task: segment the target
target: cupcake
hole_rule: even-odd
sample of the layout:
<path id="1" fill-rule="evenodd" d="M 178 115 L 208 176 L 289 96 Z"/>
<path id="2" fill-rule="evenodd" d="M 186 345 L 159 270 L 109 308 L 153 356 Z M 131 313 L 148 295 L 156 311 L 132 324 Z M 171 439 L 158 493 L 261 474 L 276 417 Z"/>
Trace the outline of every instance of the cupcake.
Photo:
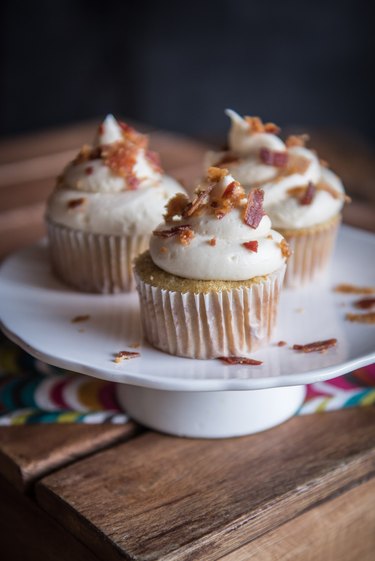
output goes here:
<path id="1" fill-rule="evenodd" d="M 264 123 L 257 117 L 241 117 L 231 110 L 226 111 L 232 122 L 229 134 L 229 149 L 224 152 L 209 152 L 206 157 L 207 164 L 228 168 L 235 178 L 242 183 L 247 190 L 261 187 L 264 192 L 264 207 L 272 222 L 274 228 L 282 234 L 288 242 L 293 255 L 289 260 L 285 280 L 286 287 L 297 287 L 316 280 L 326 269 L 330 261 L 338 228 L 341 220 L 341 210 L 346 199 L 344 188 L 340 179 L 319 160 L 315 152 L 305 147 L 307 135 L 288 137 L 284 143 L 278 135 L 280 129 L 272 123 Z"/>
<path id="2" fill-rule="evenodd" d="M 210 168 L 206 180 L 196 191 L 193 199 L 189 200 L 186 195 L 178 194 L 168 203 L 164 223 L 158 226 L 151 237 L 150 250 L 137 258 L 135 264 L 135 274 L 140 300 L 142 322 L 145 336 L 152 345 L 171 354 L 191 358 L 206 359 L 223 356 L 239 356 L 253 351 L 267 344 L 276 320 L 279 291 L 283 281 L 288 248 L 283 236 L 271 229 L 271 221 L 262 208 L 263 192 L 257 188 L 247 195 L 239 182 L 234 180 L 226 169 Z"/>
<path id="3" fill-rule="evenodd" d="M 160 221 L 167 200 L 177 192 L 183 191 L 182 187 L 173 179 L 163 174 L 157 154 L 148 150 L 148 137 L 139 133 L 126 124 L 117 120 L 109 114 L 99 127 L 97 135 L 92 146 L 84 145 L 76 158 L 67 166 L 58 180 L 56 188 L 48 201 L 46 215 L 52 267 L 57 276 L 69 285 L 86 292 L 112 293 L 128 291 L 134 288 L 132 265 L 133 258 L 146 249 L 152 231 Z"/>

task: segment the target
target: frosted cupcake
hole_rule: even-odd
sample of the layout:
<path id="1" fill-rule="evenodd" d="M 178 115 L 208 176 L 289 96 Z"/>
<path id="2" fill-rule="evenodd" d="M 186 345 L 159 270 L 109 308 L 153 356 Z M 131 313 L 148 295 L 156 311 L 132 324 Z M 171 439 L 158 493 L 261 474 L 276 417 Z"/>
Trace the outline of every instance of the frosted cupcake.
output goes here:
<path id="1" fill-rule="evenodd" d="M 338 228 L 341 218 L 341 210 L 346 199 L 343 185 L 339 178 L 320 161 L 315 153 L 304 146 L 308 136 L 290 136 L 284 143 L 278 135 L 279 131 L 278 127 L 272 123 L 264 123 L 257 117 L 241 117 L 231 110 L 226 111 L 232 122 L 229 134 L 229 150 L 224 152 L 210 152 L 206 158 L 206 163 L 228 168 L 235 178 L 243 184 L 247 190 L 261 187 L 264 191 L 264 207 L 272 221 L 273 227 L 281 233 L 289 243 L 292 254 L 288 264 L 285 280 L 285 284 L 290 287 L 296 287 L 315 280 L 325 271 L 331 257 Z"/>
<path id="2" fill-rule="evenodd" d="M 263 191 L 254 189 L 247 197 L 242 186 L 225 169 L 209 168 L 206 181 L 197 189 L 195 196 L 191 201 L 184 195 L 178 194 L 168 204 L 164 223 L 158 226 L 151 237 L 150 250 L 136 259 L 135 273 L 140 300 L 142 321 L 145 335 L 153 346 L 174 355 L 203 359 L 225 356 L 239 356 L 253 351 L 267 344 L 276 320 L 279 291 L 283 281 L 288 248 L 283 236 L 271 229 L 271 222 L 262 209 Z"/>
<path id="3" fill-rule="evenodd" d="M 183 188 L 171 178 L 163 175 L 157 154 L 148 150 L 148 138 L 109 115 L 100 126 L 93 146 L 84 145 L 75 159 L 67 166 L 58 180 L 57 185 L 47 204 L 46 216 L 52 265 L 57 277 L 81 291 L 105 293 L 128 291 L 134 287 L 132 268 L 133 258 L 147 248 L 151 232 L 160 221 L 167 200 Z"/>

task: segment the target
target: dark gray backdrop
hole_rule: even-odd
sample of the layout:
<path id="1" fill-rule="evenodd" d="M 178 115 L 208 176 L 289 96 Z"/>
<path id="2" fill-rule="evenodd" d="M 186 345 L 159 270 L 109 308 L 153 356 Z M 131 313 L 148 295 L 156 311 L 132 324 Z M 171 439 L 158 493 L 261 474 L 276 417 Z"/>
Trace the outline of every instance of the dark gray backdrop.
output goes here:
<path id="1" fill-rule="evenodd" d="M 53 0 L 35 1 L 8 0 L 2 3 L 0 125 L 1 134 L 17 133 L 102 115 L 109 111 L 148 122 L 153 125 L 208 138 L 224 132 L 227 125 L 222 108 L 229 106 L 248 114 L 257 114 L 281 124 L 334 125 L 349 127 L 373 137 L 374 94 L 373 81 L 373 23 L 370 3 L 359 0 L 298 1 L 294 0 L 250 1 L 243 0 L 197 1 L 165 1 Z"/>

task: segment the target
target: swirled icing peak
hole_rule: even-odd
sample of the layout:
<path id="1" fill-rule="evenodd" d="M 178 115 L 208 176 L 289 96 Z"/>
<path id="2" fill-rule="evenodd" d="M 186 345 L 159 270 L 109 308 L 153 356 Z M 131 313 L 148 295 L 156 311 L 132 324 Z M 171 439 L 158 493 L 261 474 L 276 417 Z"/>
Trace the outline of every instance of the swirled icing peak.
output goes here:
<path id="1" fill-rule="evenodd" d="M 99 127 L 92 146 L 84 145 L 74 160 L 65 169 L 59 180 L 59 185 L 79 191 L 92 192 L 113 193 L 128 190 L 134 190 L 160 182 L 162 172 L 157 154 L 148 150 L 148 137 L 138 132 L 132 127 L 123 122 L 116 120 L 112 115 L 108 115 Z"/>
<path id="2" fill-rule="evenodd" d="M 305 147 L 308 135 L 290 136 L 284 142 L 278 135 L 280 130 L 274 123 L 264 123 L 257 117 L 242 117 L 230 109 L 225 111 L 231 120 L 231 125 L 228 137 L 229 150 L 224 152 L 211 152 L 206 155 L 205 164 L 228 168 L 235 178 L 247 188 L 261 187 L 264 191 L 264 206 L 276 228 L 293 228 L 309 227 L 326 221 L 339 213 L 346 199 L 343 186 L 339 178 L 322 164 L 315 152 Z"/>
<path id="3" fill-rule="evenodd" d="M 288 252 L 286 243 L 281 235 L 271 229 L 271 222 L 263 209 L 263 191 L 259 189 L 252 190 L 247 196 L 241 184 L 232 177 L 226 169 L 211 167 L 204 182 L 196 189 L 195 196 L 190 200 L 185 194 L 179 194 L 169 201 L 164 223 L 158 226 L 151 237 L 150 252 L 154 263 L 167 272 L 181 277 L 199 280 L 245 280 L 269 274 L 284 265 Z"/>

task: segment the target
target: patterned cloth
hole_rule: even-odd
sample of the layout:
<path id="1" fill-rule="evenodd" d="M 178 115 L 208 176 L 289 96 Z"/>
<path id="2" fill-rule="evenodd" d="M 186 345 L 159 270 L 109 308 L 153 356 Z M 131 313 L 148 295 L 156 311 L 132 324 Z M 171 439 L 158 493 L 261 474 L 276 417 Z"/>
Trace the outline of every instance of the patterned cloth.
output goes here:
<path id="1" fill-rule="evenodd" d="M 0 425 L 6 426 L 13 425 L 43 423 L 127 423 L 129 419 L 116 400 L 116 384 L 71 372 L 48 365 L 34 358 L 0 334 Z M 357 370 L 347 375 L 328 381 L 309 385 L 305 401 L 298 414 L 305 414 L 350 407 L 371 405 L 375 403 L 375 364 Z"/>

